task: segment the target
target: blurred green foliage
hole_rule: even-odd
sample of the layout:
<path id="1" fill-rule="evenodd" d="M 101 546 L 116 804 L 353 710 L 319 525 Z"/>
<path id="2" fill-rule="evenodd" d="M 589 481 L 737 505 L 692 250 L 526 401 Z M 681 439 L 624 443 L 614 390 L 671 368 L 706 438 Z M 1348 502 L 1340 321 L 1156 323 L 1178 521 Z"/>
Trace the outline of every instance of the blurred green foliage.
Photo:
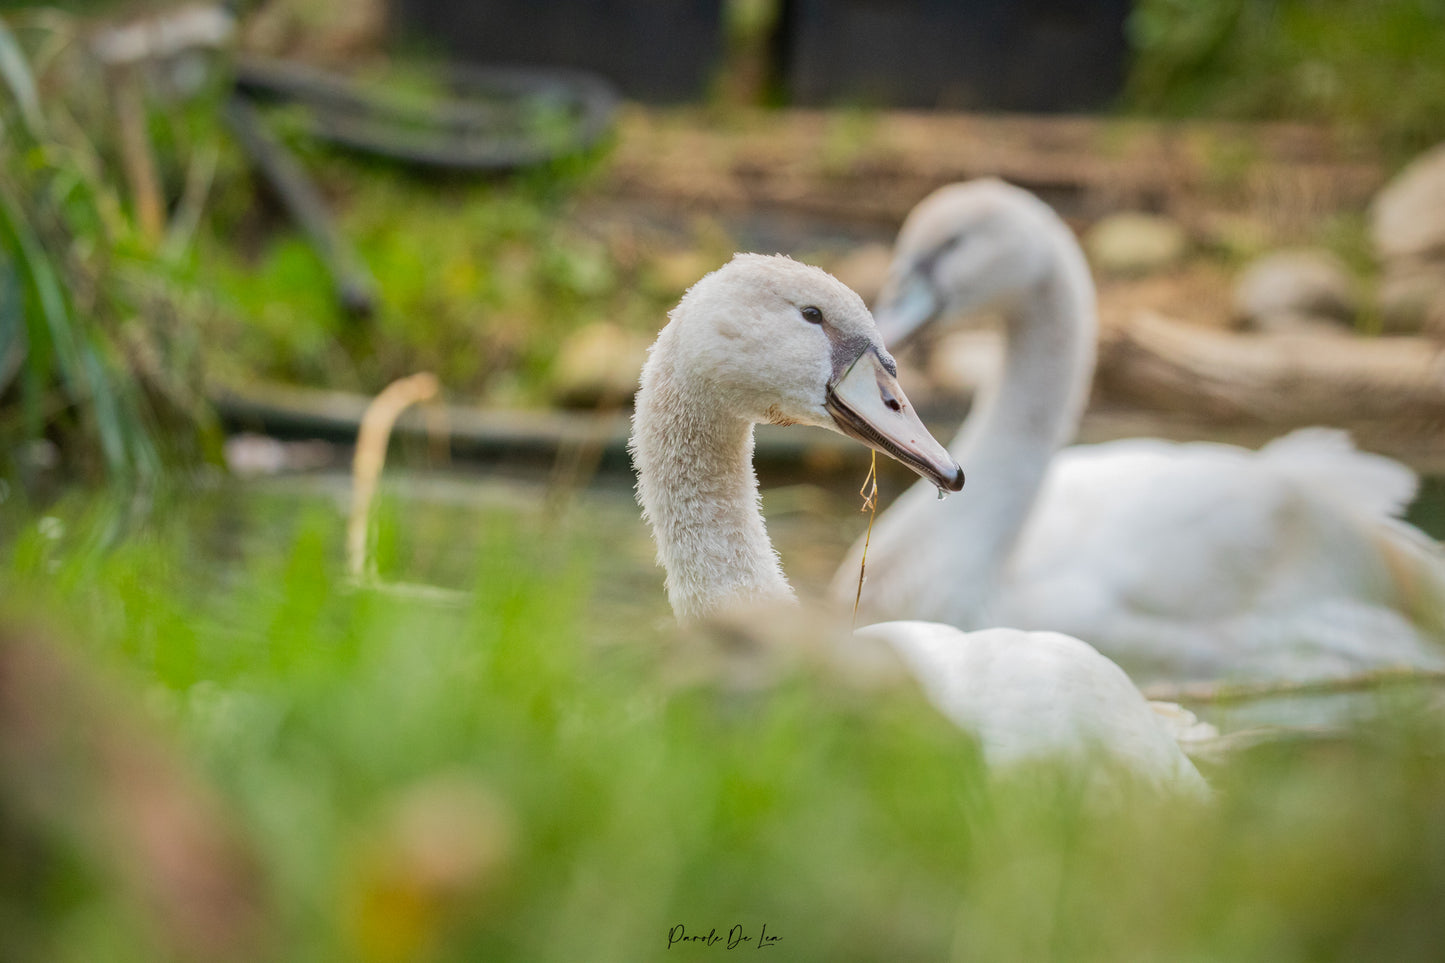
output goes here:
<path id="1" fill-rule="evenodd" d="M 1138 0 L 1127 29 L 1136 54 L 1126 90 L 1126 104 L 1143 111 L 1183 117 L 1307 120 L 1340 124 L 1404 157 L 1445 138 L 1445 0 Z"/>
<path id="2" fill-rule="evenodd" d="M 362 321 L 347 319 L 333 301 L 323 264 L 303 239 L 252 199 L 250 183 L 229 184 L 218 198 L 213 231 L 203 248 L 218 309 L 207 326 L 222 378 L 257 377 L 371 392 L 415 370 L 432 370 L 451 391 L 503 405 L 546 403 L 552 359 L 568 332 L 604 319 L 636 331 L 655 331 L 680 293 L 625 231 L 602 234 L 576 222 L 572 197 L 597 167 L 599 156 L 572 158 L 502 180 L 447 178 L 359 160 L 295 141 L 308 168 L 334 199 L 338 222 L 376 278 L 380 304 L 375 317 Z"/>
<path id="3" fill-rule="evenodd" d="M 180 212 L 164 236 L 148 236 L 139 223 L 133 196 L 123 187 L 107 80 L 85 49 L 79 25 L 59 13 L 43 11 L 0 22 L 0 312 L 0 458 L 9 474 L 27 470 L 13 460 L 26 441 L 57 441 L 69 467 L 78 474 L 124 482 L 154 479 L 166 459 L 195 459 L 204 452 L 210 427 L 198 391 L 199 338 L 187 313 L 186 256 L 197 198 L 180 199 L 188 176 L 187 158 L 207 169 L 215 162 L 214 128 L 180 112 L 155 117 L 142 135 L 154 142 L 188 149 L 167 152 L 173 163 L 159 166 L 155 179 L 163 202 L 166 179 L 175 189 Z"/>
<path id="4" fill-rule="evenodd" d="M 90 663 L 111 668 L 224 795 L 265 867 L 281 959 L 634 960 L 711 957 L 723 946 L 667 947 L 668 929 L 681 922 L 692 935 L 741 923 L 754 937 L 765 922 L 780 960 L 1229 960 L 1233 963 L 1376 959 L 1433 961 L 1445 932 L 1445 772 L 1439 720 L 1414 713 L 1411 699 L 1386 700 L 1394 717 L 1350 739 L 1258 750 L 1212 773 L 1218 798 L 1204 810 L 1136 797 L 1115 811 L 1084 805 L 1065 780 L 1043 771 L 987 782 L 966 739 L 908 692 L 859 694 L 806 671 L 759 692 L 678 682 L 678 653 L 653 627 L 663 599 L 625 624 L 610 623 L 598 581 L 617 544 L 589 525 L 542 530 L 488 511 L 473 517 L 478 553 L 466 564 L 475 599 L 456 610 L 345 587 L 340 566 L 341 521 L 325 504 L 219 491 L 188 504 L 167 506 L 112 552 L 90 551 L 93 530 L 116 524 L 112 512 L 79 501 L 60 505 L 49 523 L 11 518 L 14 537 L 0 567 L 0 592 L 64 616 L 69 638 Z M 393 839 L 387 814 L 440 778 L 482 789 L 497 799 L 512 844 L 488 877 L 432 903 L 425 879 L 391 878 L 407 863 L 374 859 Z M 32 960 L 153 959 L 119 895 L 101 886 L 58 885 L 0 892 L 0 918 L 23 920 Z M 437 827 L 460 847 L 465 825 Z"/>
<path id="5" fill-rule="evenodd" d="M 370 322 L 348 321 L 334 303 L 321 262 L 268 201 L 215 116 L 226 78 L 217 70 L 207 89 L 183 99 L 148 95 L 148 134 L 169 216 L 168 235 L 159 245 L 139 232 L 130 187 L 123 184 L 106 78 L 56 54 L 58 30 L 77 30 L 62 14 L 28 14 L 27 39 L 4 43 L 6 262 L 0 266 L 1 431 L 8 442 L 49 436 L 80 467 L 102 466 L 114 478 L 154 474 L 167 444 L 193 450 L 201 384 L 269 379 L 368 392 L 417 369 L 433 369 L 456 395 L 500 405 L 545 403 L 552 398 L 552 365 L 559 343 L 574 329 L 605 319 L 638 332 L 654 331 L 689 279 L 729 253 L 727 239 L 695 238 L 671 248 L 613 229 L 591 230 L 577 212 L 597 196 L 586 188 L 605 158 L 602 150 L 511 178 L 483 181 L 413 172 L 332 152 L 299 135 L 304 124 L 278 109 L 268 114 L 311 172 L 378 282 L 381 310 Z M 1137 109 L 1171 115 L 1305 118 L 1341 123 L 1402 153 L 1445 135 L 1445 0 L 1280 0 L 1276 2 L 1140 0 L 1129 26 L 1137 54 L 1126 101 Z M 436 79 L 419 70 L 401 67 L 363 73 L 397 103 L 420 106 L 437 93 Z M 728 7 L 735 31 L 763 33 L 777 11 L 768 3 Z M 867 128 L 866 117 L 842 116 L 828 147 L 843 156 Z M 1241 177 L 1250 156 L 1218 158 L 1219 177 Z M 43 82 L 36 81 L 27 50 L 44 51 Z M 1341 235 L 1356 249 L 1363 234 Z"/>

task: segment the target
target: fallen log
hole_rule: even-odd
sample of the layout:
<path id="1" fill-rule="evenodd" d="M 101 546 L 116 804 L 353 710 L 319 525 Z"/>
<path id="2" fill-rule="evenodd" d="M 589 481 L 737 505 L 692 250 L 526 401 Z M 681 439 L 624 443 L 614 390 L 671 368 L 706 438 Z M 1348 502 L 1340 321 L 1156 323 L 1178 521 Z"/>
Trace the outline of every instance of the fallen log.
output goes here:
<path id="1" fill-rule="evenodd" d="M 1260 426 L 1274 433 L 1308 425 L 1332 425 L 1350 430 L 1364 447 L 1405 458 L 1411 464 L 1445 465 L 1445 345 L 1427 339 L 1302 333 L 1233 333 L 1177 322 L 1152 314 L 1140 314 L 1131 322 L 1106 330 L 1101 340 L 1095 390 L 1097 402 L 1224 427 Z"/>
<path id="2" fill-rule="evenodd" d="M 625 447 L 631 423 L 628 411 L 593 412 L 485 409 L 466 405 L 430 405 L 445 426 L 449 457 L 488 463 L 508 463 L 519 467 L 552 469 L 561 457 L 582 448 L 600 448 L 599 469 L 630 474 L 631 464 Z M 276 384 L 254 383 L 244 386 L 231 386 L 211 392 L 210 400 L 227 431 L 259 433 L 286 439 L 316 439 L 347 445 L 354 443 L 372 399 L 365 395 Z M 828 431 L 760 425 L 755 435 L 755 462 L 785 478 L 801 469 L 820 472 L 847 470 L 860 477 L 868 462 L 867 449 L 842 436 Z M 390 437 L 414 444 L 430 444 L 433 432 L 426 412 L 410 409 L 399 414 Z"/>
<path id="3" fill-rule="evenodd" d="M 1445 474 L 1445 347 L 1423 339 L 1338 337 L 1227 333 L 1144 315 L 1129 325 L 1108 329 L 1101 343 L 1094 401 L 1081 424 L 1078 442 L 1146 436 L 1182 441 L 1213 440 L 1255 447 L 1294 427 L 1329 425 L 1348 428 L 1361 447 L 1394 457 L 1425 474 Z M 630 425 L 626 412 L 500 411 L 453 404 L 444 408 L 451 457 L 467 460 L 524 464 L 551 469 L 561 452 L 600 446 L 600 469 L 612 472 L 630 472 L 625 443 Z M 258 432 L 284 438 L 318 438 L 350 445 L 355 438 L 370 397 L 339 392 L 258 383 L 212 392 L 211 401 L 228 430 Z M 867 468 L 867 450 L 834 433 L 763 425 L 758 428 L 756 457 L 761 468 L 778 477 L 835 475 L 855 482 Z M 965 415 L 966 399 L 922 411 L 937 436 L 947 438 Z M 398 419 L 395 435 L 422 444 L 430 437 L 424 415 L 410 410 Z M 885 461 L 879 469 L 891 474 L 893 466 Z"/>

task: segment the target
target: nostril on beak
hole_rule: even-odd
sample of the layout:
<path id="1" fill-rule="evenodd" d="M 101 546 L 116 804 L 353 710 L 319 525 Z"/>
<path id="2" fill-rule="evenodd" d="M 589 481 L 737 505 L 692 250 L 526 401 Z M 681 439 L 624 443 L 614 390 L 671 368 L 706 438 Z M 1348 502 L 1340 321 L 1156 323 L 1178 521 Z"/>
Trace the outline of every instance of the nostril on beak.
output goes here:
<path id="1" fill-rule="evenodd" d="M 902 410 L 902 404 L 895 398 L 889 397 L 885 399 L 885 403 L 888 408 L 896 412 Z"/>

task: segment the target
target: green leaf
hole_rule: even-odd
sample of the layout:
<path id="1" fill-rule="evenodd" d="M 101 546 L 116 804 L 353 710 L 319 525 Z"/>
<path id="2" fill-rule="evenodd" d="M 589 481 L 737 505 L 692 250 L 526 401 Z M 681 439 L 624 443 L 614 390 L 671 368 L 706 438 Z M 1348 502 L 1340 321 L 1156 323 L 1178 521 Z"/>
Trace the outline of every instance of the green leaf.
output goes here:
<path id="1" fill-rule="evenodd" d="M 133 478 L 138 469 L 147 474 L 157 459 L 153 447 L 140 424 L 139 406 L 121 395 L 97 343 L 74 314 L 59 271 L 25 216 L 25 211 L 8 190 L 0 189 L 0 229 L 23 277 L 40 320 L 29 318 L 29 342 L 32 348 L 47 342 L 55 361 L 55 374 L 69 400 L 76 405 L 88 405 L 94 419 L 97 438 L 109 470 L 120 478 Z M 32 365 L 43 364 L 44 354 L 32 358 Z"/>
<path id="2" fill-rule="evenodd" d="M 24 328 L 24 306 L 19 277 L 12 258 L 0 250 L 0 396 L 4 393 L 22 367 L 25 358 L 27 341 Z"/>
<path id="3" fill-rule="evenodd" d="M 46 129 L 45 117 L 41 107 L 34 76 L 27 59 L 16 38 L 4 20 L 0 17 L 0 76 L 10 90 L 32 136 L 38 139 Z"/>

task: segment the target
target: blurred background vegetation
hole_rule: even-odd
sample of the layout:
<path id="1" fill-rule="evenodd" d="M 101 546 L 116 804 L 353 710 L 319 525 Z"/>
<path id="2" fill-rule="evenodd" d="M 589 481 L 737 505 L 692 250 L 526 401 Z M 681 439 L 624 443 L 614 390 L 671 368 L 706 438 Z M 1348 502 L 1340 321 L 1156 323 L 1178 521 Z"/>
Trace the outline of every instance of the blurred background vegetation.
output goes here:
<path id="1" fill-rule="evenodd" d="M 323 263 L 258 184 L 219 117 L 230 73 L 215 57 L 186 81 L 118 83 L 90 58 L 84 20 L 28 4 L 11 10 L 4 39 L 6 228 L 8 296 L 1 306 L 9 350 L 0 363 L 5 402 L 0 427 L 8 441 L 65 436 L 57 450 L 85 475 L 103 469 L 115 478 L 154 474 L 162 448 L 191 461 L 215 451 L 213 425 L 200 399 L 208 387 L 258 378 L 370 392 L 417 368 L 433 369 L 457 395 L 504 406 L 545 404 L 563 393 L 552 379 L 559 340 L 571 331 L 603 320 L 643 338 L 687 284 L 739 244 L 736 227 L 696 211 L 666 232 L 616 231 L 578 213 L 605 188 L 606 146 L 502 181 L 422 175 L 318 145 L 292 110 L 272 116 L 281 137 L 302 159 L 381 291 L 376 318 L 354 323 L 331 300 Z M 1132 54 L 1116 112 L 1179 118 L 1289 119 L 1323 123 L 1383 149 L 1398 163 L 1445 136 L 1445 7 L 1437 0 L 1358 0 L 1186 3 L 1140 0 L 1126 23 Z M 275 1 L 256 13 L 247 35 L 255 45 L 372 65 L 376 89 L 397 92 L 396 72 L 382 70 L 376 13 L 326 17 Z M 741 0 L 726 5 L 728 44 L 718 77 L 768 76 L 753 64 L 779 22 L 776 2 Z M 126 174 L 125 112 L 141 109 L 152 171 L 139 180 Z M 763 82 L 714 84 L 711 107 L 723 119 L 739 101 L 776 102 L 778 93 Z M 1363 221 L 1321 225 L 1328 242 L 1355 262 L 1361 260 Z M 104 3 L 81 10 L 145 12 L 154 8 Z M 826 242 L 803 252 L 829 256 Z"/>
<path id="2" fill-rule="evenodd" d="M 165 458 L 194 460 L 212 426 L 201 394 L 199 337 L 185 304 L 185 261 L 204 198 L 186 196 L 166 237 L 153 213 L 146 225 L 121 186 L 117 142 L 94 135 L 109 126 L 108 105 L 98 96 L 107 86 L 97 66 L 81 51 L 75 25 L 63 15 L 43 11 L 19 19 L 29 30 L 0 23 L 0 71 L 7 95 L 0 99 L 0 119 L 5 135 L 5 164 L 0 170 L 0 201 L 3 205 L 3 307 L 0 311 L 0 392 L 8 400 L 0 411 L 8 471 L 25 470 L 13 460 L 21 442 L 39 440 L 50 432 L 79 474 L 103 474 L 121 481 L 155 480 Z M 194 137 L 205 138 L 208 125 L 181 111 L 154 111 L 151 124 L 163 142 L 195 149 Z M 181 171 L 164 171 L 183 196 Z M 214 164 L 215 143 L 201 147 Z"/>
<path id="3" fill-rule="evenodd" d="M 1314 121 L 1341 126 L 1403 158 L 1445 139 L 1445 8 L 1441 0 L 1204 0 L 1140 0 L 1128 21 L 1128 34 L 1134 53 L 1123 102 L 1132 110 L 1165 116 Z"/>

